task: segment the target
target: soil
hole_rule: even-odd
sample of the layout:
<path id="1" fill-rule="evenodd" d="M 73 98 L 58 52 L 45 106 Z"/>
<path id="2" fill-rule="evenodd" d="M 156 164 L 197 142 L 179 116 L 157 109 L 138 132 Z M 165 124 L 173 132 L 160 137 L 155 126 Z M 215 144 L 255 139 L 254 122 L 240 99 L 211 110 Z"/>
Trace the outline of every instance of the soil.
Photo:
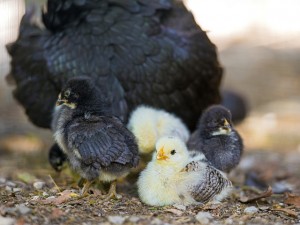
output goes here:
<path id="1" fill-rule="evenodd" d="M 1 151 L 0 188 L 0 225 L 1 217 L 12 218 L 16 224 L 202 224 L 294 224 L 299 222 L 300 204 L 300 173 L 300 160 L 299 153 L 283 153 L 260 150 L 245 153 L 239 167 L 230 173 L 230 178 L 233 182 L 235 187 L 232 195 L 221 203 L 192 206 L 187 207 L 178 205 L 163 207 L 154 207 L 143 204 L 138 197 L 135 183 L 137 176 L 136 170 L 126 179 L 118 184 L 118 193 L 122 195 L 122 199 L 105 201 L 102 200 L 99 185 L 94 185 L 87 197 L 79 197 L 80 189 L 77 185 L 78 177 L 69 170 L 66 166 L 61 173 L 54 172 L 47 163 L 47 152 L 43 150 L 30 152 Z M 28 137 L 23 137 L 24 141 L 23 147 L 27 144 L 29 148 L 35 145 L 29 145 Z M 265 192 L 268 186 L 273 187 L 273 194 Z M 201 212 L 207 213 L 201 216 Z"/>

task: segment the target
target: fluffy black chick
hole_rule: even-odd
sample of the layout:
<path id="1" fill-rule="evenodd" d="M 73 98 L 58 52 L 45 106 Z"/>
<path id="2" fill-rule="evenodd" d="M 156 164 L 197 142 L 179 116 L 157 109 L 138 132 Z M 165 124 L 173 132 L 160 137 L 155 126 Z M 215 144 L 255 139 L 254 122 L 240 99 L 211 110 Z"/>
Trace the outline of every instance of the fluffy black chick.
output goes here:
<path id="1" fill-rule="evenodd" d="M 58 172 L 60 172 L 62 169 L 63 165 L 66 160 L 67 159 L 65 154 L 63 152 L 58 145 L 59 144 L 55 144 L 50 148 L 48 158 L 49 162 L 53 169 L 54 169 Z"/>
<path id="2" fill-rule="evenodd" d="M 78 77 L 69 80 L 62 90 L 56 103 L 58 107 L 56 107 L 52 124 L 55 139 L 57 143 L 67 157 L 72 168 L 79 173 L 81 177 L 87 180 L 82 190 L 82 194 L 86 193 L 91 183 L 99 177 L 99 181 L 112 182 L 107 198 L 118 197 L 116 193 L 116 180 L 127 175 L 132 167 L 137 166 L 139 161 L 138 148 L 133 135 L 123 124 L 119 118 L 112 116 L 111 107 L 111 100 L 106 91 L 104 92 L 96 86 L 92 79 L 85 77 Z"/>
<path id="3" fill-rule="evenodd" d="M 210 163 L 216 168 L 224 172 L 228 172 L 238 165 L 243 151 L 243 143 L 242 139 L 238 133 L 233 127 L 230 111 L 226 108 L 222 106 L 218 105 L 214 105 L 205 110 L 202 115 L 198 123 L 198 127 L 194 133 L 191 136 L 187 144 L 189 149 L 202 152 Z"/>

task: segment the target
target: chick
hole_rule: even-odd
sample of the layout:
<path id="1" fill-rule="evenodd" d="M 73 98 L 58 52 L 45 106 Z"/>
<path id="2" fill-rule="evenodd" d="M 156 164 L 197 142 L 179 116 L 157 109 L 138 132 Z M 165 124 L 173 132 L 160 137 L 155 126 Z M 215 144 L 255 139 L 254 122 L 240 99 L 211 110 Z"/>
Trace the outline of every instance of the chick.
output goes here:
<path id="1" fill-rule="evenodd" d="M 229 172 L 238 165 L 243 151 L 243 142 L 241 137 L 237 131 L 233 127 L 231 119 L 231 115 L 230 111 L 226 108 L 219 105 L 215 105 L 208 108 L 202 115 L 199 122 L 196 130 L 191 136 L 187 144 L 189 149 L 202 152 L 210 163 L 216 168 L 220 170 L 225 172 Z"/>
<path id="2" fill-rule="evenodd" d="M 87 180 L 83 188 L 81 193 L 85 194 L 92 182 L 98 178 L 102 181 L 107 182 L 112 182 L 110 189 L 106 198 L 119 197 L 116 193 L 116 182 L 117 178 L 126 176 L 131 168 L 137 166 L 139 161 L 138 148 L 133 135 L 123 124 L 117 117 L 112 116 L 111 111 L 110 103 L 107 96 L 107 92 L 103 92 L 95 86 L 94 82 L 90 78 L 82 77 L 77 77 L 68 81 L 62 90 L 56 103 L 58 107 L 55 111 L 52 126 L 56 142 L 67 157 L 72 168 L 79 173 L 81 177 Z"/>
<path id="3" fill-rule="evenodd" d="M 219 201 L 226 197 L 231 188 L 231 183 L 224 174 L 213 167 L 208 165 L 203 154 L 199 153 L 195 154 L 192 158 L 184 142 L 179 137 L 162 137 L 156 144 L 156 151 L 153 155 L 152 161 L 147 166 L 141 173 L 137 183 L 138 187 L 138 192 L 141 200 L 146 204 L 156 206 L 171 205 L 177 203 L 186 205 L 204 203 L 213 200 Z"/>
<path id="4" fill-rule="evenodd" d="M 66 156 L 62 151 L 58 145 L 59 144 L 55 144 L 50 148 L 48 157 L 50 164 L 54 170 L 55 169 L 58 173 L 59 172 L 62 170 L 63 165 L 66 160 Z"/>
<path id="5" fill-rule="evenodd" d="M 140 153 L 145 154 L 153 152 L 155 149 L 155 145 L 157 141 L 160 137 L 171 135 L 173 136 L 177 136 L 185 142 L 187 142 L 190 134 L 188 129 L 184 123 L 179 118 L 174 115 L 163 110 L 160 110 L 146 106 L 140 106 L 134 110 L 130 117 L 128 124 L 128 127 L 136 137 Z"/>

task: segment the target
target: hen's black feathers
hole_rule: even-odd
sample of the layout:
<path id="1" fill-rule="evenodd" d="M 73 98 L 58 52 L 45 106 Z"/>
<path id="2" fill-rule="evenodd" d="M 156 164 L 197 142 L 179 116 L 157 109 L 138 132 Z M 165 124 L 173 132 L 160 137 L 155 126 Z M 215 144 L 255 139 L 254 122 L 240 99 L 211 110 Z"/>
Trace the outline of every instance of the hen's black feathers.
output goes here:
<path id="1" fill-rule="evenodd" d="M 129 112 L 138 105 L 143 104 L 167 110 L 182 118 L 190 128 L 194 128 L 197 120 L 203 109 L 211 104 L 219 102 L 219 87 L 222 71 L 217 59 L 215 47 L 209 40 L 205 32 L 201 30 L 195 22 L 191 13 L 187 11 L 182 2 L 167 0 L 70 0 L 48 0 L 48 10 L 43 15 L 43 21 L 46 29 L 39 28 L 31 22 L 33 15 L 27 11 L 21 23 L 20 34 L 17 41 L 13 43 L 9 52 L 12 57 L 11 65 L 12 69 L 11 73 L 17 85 L 14 95 L 25 108 L 30 119 L 38 126 L 49 127 L 51 119 L 51 113 L 56 98 L 63 84 L 71 77 L 82 75 L 90 76 L 99 85 L 105 83 L 109 93 L 113 90 L 113 108 L 114 115 L 127 118 Z"/>

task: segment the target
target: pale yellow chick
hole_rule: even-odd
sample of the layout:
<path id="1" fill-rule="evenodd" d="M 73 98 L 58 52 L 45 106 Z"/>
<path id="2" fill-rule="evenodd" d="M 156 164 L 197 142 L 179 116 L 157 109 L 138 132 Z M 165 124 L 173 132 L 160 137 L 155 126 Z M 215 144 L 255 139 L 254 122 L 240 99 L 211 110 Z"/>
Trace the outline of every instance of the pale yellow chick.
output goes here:
<path id="1" fill-rule="evenodd" d="M 141 173 L 137 183 L 138 187 L 138 191 L 141 201 L 149 205 L 156 206 L 171 205 L 177 203 L 186 205 L 204 203 L 211 201 L 220 201 L 229 194 L 232 186 L 231 182 L 227 179 L 226 175 L 208 164 L 203 154 L 202 153 L 190 155 L 184 142 L 179 137 L 163 137 L 156 143 L 156 151 L 153 155 L 152 161 L 147 166 Z"/>
<path id="2" fill-rule="evenodd" d="M 136 137 L 140 153 L 145 154 L 153 152 L 155 149 L 155 145 L 157 141 L 160 137 L 167 136 L 176 136 L 185 142 L 189 139 L 190 133 L 188 129 L 185 125 L 179 118 L 174 115 L 163 110 L 159 110 L 151 107 L 145 106 L 139 106 L 131 115 L 128 124 L 128 128 L 134 135 Z"/>

